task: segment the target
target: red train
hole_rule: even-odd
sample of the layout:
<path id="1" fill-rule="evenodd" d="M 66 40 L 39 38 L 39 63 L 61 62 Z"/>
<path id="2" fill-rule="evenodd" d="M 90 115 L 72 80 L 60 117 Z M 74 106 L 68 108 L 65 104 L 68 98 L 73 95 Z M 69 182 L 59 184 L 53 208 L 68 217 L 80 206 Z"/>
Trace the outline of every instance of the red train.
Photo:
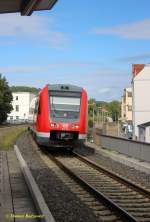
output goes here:
<path id="1" fill-rule="evenodd" d="M 33 117 L 33 124 L 30 128 L 35 137 L 38 144 L 47 146 L 62 147 L 66 147 L 72 150 L 76 146 L 80 144 L 81 145 L 83 144 L 86 138 L 87 132 L 87 112 L 88 104 L 87 95 L 86 91 L 82 88 L 77 86 L 71 85 L 53 84 L 55 85 L 47 85 L 40 91 L 39 95 L 36 100 L 34 112 Z"/>

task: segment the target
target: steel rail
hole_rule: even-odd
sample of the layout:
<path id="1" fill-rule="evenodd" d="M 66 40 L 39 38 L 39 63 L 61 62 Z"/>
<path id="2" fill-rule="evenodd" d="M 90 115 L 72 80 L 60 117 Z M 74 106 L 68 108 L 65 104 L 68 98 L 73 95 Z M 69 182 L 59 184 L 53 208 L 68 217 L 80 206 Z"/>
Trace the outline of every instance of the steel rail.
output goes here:
<path id="1" fill-rule="evenodd" d="M 94 195 L 97 199 L 102 200 L 108 208 L 115 211 L 117 215 L 121 217 L 121 219 L 122 219 L 133 222 L 137 222 L 139 221 L 125 210 L 122 208 L 112 200 L 105 195 L 103 193 L 92 186 L 86 181 L 70 169 L 63 164 L 62 161 L 59 161 L 58 158 L 48 153 L 47 154 L 51 160 L 53 160 L 59 167 L 76 181 L 81 184 L 84 188 Z"/>
<path id="2" fill-rule="evenodd" d="M 106 174 L 110 177 L 117 180 L 118 181 L 126 185 L 142 194 L 143 194 L 149 198 L 150 198 L 150 190 L 145 189 L 139 185 L 138 185 L 134 183 L 128 179 L 125 178 L 118 174 L 117 174 L 112 171 L 105 168 L 106 167 L 100 166 L 100 165 L 96 163 L 91 160 L 90 160 L 84 156 L 81 155 L 74 151 L 73 150 L 73 154 L 79 159 L 89 165 L 96 169 L 96 170 L 101 171 Z"/>

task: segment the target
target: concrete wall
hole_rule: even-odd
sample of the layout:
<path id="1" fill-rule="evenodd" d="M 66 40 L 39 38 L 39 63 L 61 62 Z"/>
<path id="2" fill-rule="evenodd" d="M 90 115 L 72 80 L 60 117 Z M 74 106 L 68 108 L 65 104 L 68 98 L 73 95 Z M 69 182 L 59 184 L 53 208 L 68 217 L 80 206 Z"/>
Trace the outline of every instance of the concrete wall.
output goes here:
<path id="1" fill-rule="evenodd" d="M 94 132 L 97 131 L 101 132 L 101 134 L 109 135 L 114 136 L 118 136 L 120 129 L 120 124 L 119 126 L 117 122 L 104 122 L 106 123 L 102 123 L 100 124 L 95 126 L 96 128 L 95 127 Z"/>
<path id="2" fill-rule="evenodd" d="M 136 141 L 125 139 L 117 137 L 109 136 L 105 135 L 101 135 L 100 132 L 96 131 L 95 134 L 96 134 L 96 138 L 95 142 L 98 141 L 98 144 L 96 145 L 100 145 L 104 148 L 106 148 L 132 157 L 140 160 L 150 162 L 150 143 L 144 143 Z"/>

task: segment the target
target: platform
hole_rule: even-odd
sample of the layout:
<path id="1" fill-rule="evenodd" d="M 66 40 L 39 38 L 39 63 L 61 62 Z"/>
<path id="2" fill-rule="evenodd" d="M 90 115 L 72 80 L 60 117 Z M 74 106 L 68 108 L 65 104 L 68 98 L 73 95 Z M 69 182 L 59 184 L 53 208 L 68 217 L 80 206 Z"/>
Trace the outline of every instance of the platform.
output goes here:
<path id="1" fill-rule="evenodd" d="M 14 219 L 14 215 L 17 216 L 17 215 L 26 214 L 32 214 L 36 215 L 36 209 L 35 209 L 33 201 L 29 192 L 20 168 L 18 161 L 14 152 L 15 151 L 4 152 L 6 151 L 0 151 L 0 221 L 4 222 L 11 221 L 20 222 L 26 220 L 23 218 L 19 217 Z M 34 222 L 38 220 L 34 219 L 29 219 L 26 221 L 31 222 Z"/>

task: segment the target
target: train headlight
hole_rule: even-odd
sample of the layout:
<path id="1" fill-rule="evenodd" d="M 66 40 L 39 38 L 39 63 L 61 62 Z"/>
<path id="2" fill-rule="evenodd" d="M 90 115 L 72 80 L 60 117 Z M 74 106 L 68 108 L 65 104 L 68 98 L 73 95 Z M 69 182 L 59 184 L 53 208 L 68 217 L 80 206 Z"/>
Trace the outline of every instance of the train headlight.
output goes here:
<path id="1" fill-rule="evenodd" d="M 73 123 L 72 128 L 77 129 L 79 129 L 79 125 L 75 124 L 74 125 Z"/>
<path id="2" fill-rule="evenodd" d="M 55 123 L 51 123 L 51 125 L 50 123 L 51 127 L 58 128 L 59 126 L 59 124 Z"/>

